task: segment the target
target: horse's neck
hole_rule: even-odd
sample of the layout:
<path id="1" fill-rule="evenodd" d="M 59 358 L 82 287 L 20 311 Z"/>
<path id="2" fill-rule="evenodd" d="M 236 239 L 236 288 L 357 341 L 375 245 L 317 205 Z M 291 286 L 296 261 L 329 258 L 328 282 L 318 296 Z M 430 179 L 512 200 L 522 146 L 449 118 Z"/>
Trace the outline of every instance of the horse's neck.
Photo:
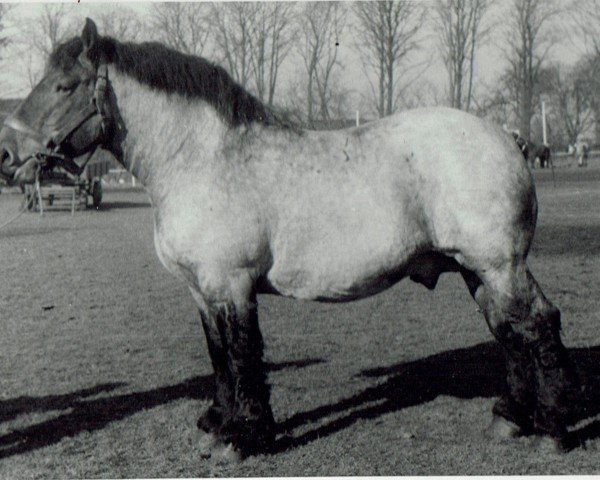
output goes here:
<path id="1" fill-rule="evenodd" d="M 193 161 L 193 168 L 210 168 L 215 152 L 220 147 L 226 128 L 219 116 L 211 107 L 201 101 L 186 99 L 175 94 L 169 95 L 142 85 L 134 79 L 117 73 L 113 70 L 109 74 L 121 116 L 127 132 L 123 147 L 124 155 L 120 162 L 150 190 L 155 179 L 164 178 L 165 174 L 176 169 L 189 169 Z"/>

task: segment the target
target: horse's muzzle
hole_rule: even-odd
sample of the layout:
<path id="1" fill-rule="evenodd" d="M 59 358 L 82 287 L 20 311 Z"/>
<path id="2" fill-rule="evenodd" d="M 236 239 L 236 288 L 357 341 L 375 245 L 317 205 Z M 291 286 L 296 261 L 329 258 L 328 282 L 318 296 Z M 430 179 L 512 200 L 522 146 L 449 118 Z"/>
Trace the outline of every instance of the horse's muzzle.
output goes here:
<path id="1" fill-rule="evenodd" d="M 10 146 L 0 144 L 0 179 L 4 180 L 9 185 L 14 185 L 18 183 L 34 183 L 37 175 L 39 164 L 35 156 L 31 156 L 23 162 Z"/>
<path id="2" fill-rule="evenodd" d="M 36 157 L 31 157 L 21 165 L 17 169 L 14 174 L 12 179 L 12 183 L 26 184 L 30 184 L 35 182 L 38 176 L 40 165 Z"/>

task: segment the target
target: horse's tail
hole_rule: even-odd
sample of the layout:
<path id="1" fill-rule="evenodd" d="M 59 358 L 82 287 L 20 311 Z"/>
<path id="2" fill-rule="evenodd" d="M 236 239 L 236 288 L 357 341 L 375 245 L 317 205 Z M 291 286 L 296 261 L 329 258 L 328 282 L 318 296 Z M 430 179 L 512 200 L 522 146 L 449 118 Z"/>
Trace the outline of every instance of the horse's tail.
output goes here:
<path id="1" fill-rule="evenodd" d="M 530 185 L 525 185 L 520 194 L 520 209 L 516 219 L 517 225 L 516 233 L 517 237 L 514 248 L 526 258 L 529 252 L 534 236 L 537 223 L 538 211 L 538 204 L 535 186 L 532 179 Z"/>

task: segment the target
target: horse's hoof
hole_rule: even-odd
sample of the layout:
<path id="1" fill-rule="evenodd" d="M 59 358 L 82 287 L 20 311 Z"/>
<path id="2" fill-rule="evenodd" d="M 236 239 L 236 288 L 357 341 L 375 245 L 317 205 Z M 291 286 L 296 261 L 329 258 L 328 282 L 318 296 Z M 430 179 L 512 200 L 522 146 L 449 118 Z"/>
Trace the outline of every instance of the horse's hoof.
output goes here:
<path id="1" fill-rule="evenodd" d="M 209 459 L 218 464 L 228 464 L 230 465 L 239 463 L 244 459 L 244 455 L 230 443 L 225 444 L 215 435 L 211 433 L 203 433 L 198 440 L 198 449 L 200 453 L 200 457 L 204 459 Z"/>
<path id="2" fill-rule="evenodd" d="M 512 439 L 521 436 L 523 433 L 522 429 L 516 424 L 500 416 L 494 416 L 494 417 L 490 425 L 485 429 L 484 434 L 486 438 L 493 439 Z"/>
<path id="3" fill-rule="evenodd" d="M 200 452 L 200 456 L 203 458 L 207 458 L 211 457 L 213 449 L 217 448 L 220 443 L 218 439 L 215 434 L 209 433 L 205 433 L 203 431 L 198 440 L 198 448 Z"/>
<path id="4" fill-rule="evenodd" d="M 240 463 L 243 461 L 244 457 L 240 450 L 236 448 L 230 443 L 226 445 L 220 443 L 212 449 L 212 458 L 218 463 L 230 465 L 235 465 Z"/>
<path id="5" fill-rule="evenodd" d="M 541 453 L 558 455 L 563 454 L 569 451 L 569 448 L 566 439 L 558 438 L 545 435 L 536 435 L 532 440 L 532 447 L 537 451 Z"/>

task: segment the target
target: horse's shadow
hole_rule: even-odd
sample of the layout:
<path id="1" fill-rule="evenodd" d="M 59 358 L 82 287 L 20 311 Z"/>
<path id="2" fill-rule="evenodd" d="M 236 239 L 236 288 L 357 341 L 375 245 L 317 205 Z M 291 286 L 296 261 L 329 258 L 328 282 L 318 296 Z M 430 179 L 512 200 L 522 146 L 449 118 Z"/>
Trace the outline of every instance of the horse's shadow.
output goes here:
<path id="1" fill-rule="evenodd" d="M 365 389 L 355 395 L 327 405 L 293 415 L 278 424 L 280 436 L 273 447 L 272 453 L 285 451 L 311 442 L 347 428 L 362 419 L 376 418 L 388 413 L 431 401 L 442 394 L 464 399 L 499 396 L 503 391 L 505 373 L 503 352 L 498 344 L 489 342 L 465 348 L 445 352 L 414 361 L 363 371 L 359 375 L 369 378 L 388 377 L 386 381 Z M 197 376 L 178 384 L 140 392 L 88 399 L 99 394 L 105 395 L 124 385 L 115 383 L 102 385 L 64 395 L 41 397 L 24 397 L 0 402 L 0 421 L 9 420 L 21 414 L 39 411 L 69 410 L 69 412 L 43 422 L 16 430 L 0 436 L 0 459 L 57 443 L 64 438 L 86 431 L 100 430 L 111 422 L 120 420 L 143 410 L 166 404 L 182 398 L 199 399 L 211 399 L 214 388 L 212 376 Z M 600 346 L 570 350 L 579 372 L 587 394 L 579 419 L 591 418 L 600 413 Z M 600 420 L 595 420 L 573 433 L 583 441 L 600 437 Z M 323 362 L 320 358 L 269 364 L 269 371 L 304 367 Z M 294 437 L 294 429 L 309 426 L 318 421 L 320 425 Z"/>
<path id="2" fill-rule="evenodd" d="M 344 429 L 362 419 L 371 419 L 399 410 L 431 401 L 441 395 L 451 396 L 464 399 L 498 397 L 504 392 L 506 371 L 503 348 L 496 342 L 487 342 L 470 347 L 445 352 L 411 362 L 362 371 L 359 376 L 370 377 L 389 377 L 384 383 L 368 388 L 357 394 L 334 403 L 296 414 L 280 423 L 280 432 L 284 436 L 274 445 L 273 452 L 281 452 L 306 444 Z M 583 403 L 572 422 L 577 422 L 600 414 L 600 346 L 590 348 L 570 349 L 570 354 L 576 366 L 584 389 Z M 600 420 L 595 420 L 586 426 L 572 431 L 568 444 L 573 447 L 595 438 L 600 438 Z M 292 435 L 293 429 L 319 421 L 322 425 L 298 436 Z M 335 419 L 327 422 L 327 417 L 336 415 Z"/>
<path id="3" fill-rule="evenodd" d="M 211 375 L 194 377 L 176 385 L 162 387 L 146 391 L 95 398 L 89 398 L 113 391 L 126 385 L 122 383 L 104 384 L 63 395 L 56 395 L 37 397 L 22 397 L 0 401 L 0 422 L 5 422 L 23 414 L 65 410 L 69 411 L 53 418 L 27 427 L 21 428 L 0 436 L 0 459 L 23 453 L 57 443 L 66 437 L 71 437 L 85 431 L 95 431 L 103 428 L 111 422 L 121 420 L 138 412 L 185 398 L 194 399 L 211 399 L 215 388 L 213 379 Z M 270 371 L 292 368 L 300 368 L 324 361 L 320 359 L 307 359 L 266 365 Z"/>

